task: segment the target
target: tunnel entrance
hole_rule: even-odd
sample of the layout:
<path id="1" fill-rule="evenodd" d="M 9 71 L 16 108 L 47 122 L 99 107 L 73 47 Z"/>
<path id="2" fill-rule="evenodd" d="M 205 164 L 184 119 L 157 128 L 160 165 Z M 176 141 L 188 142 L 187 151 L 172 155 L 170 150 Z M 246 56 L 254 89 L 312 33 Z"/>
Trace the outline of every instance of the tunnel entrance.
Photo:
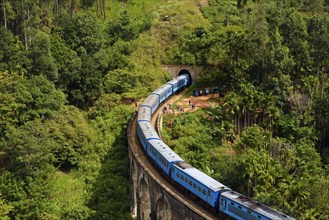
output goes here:
<path id="1" fill-rule="evenodd" d="M 186 86 L 190 86 L 191 85 L 193 81 L 192 77 L 190 73 L 191 72 L 185 69 L 183 69 L 179 71 L 178 76 L 185 74 L 189 75 L 190 79 L 190 81 L 188 85 Z"/>

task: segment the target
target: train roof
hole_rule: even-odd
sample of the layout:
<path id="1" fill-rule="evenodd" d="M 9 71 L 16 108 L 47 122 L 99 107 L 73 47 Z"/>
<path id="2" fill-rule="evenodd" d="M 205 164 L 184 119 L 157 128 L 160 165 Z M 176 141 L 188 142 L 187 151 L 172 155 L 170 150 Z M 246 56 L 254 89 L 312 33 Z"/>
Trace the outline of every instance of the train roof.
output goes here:
<path id="1" fill-rule="evenodd" d="M 153 94 L 158 94 L 159 95 L 163 93 L 168 89 L 171 88 L 172 85 L 166 84 L 163 85 L 154 91 Z"/>
<path id="2" fill-rule="evenodd" d="M 265 205 L 253 200 L 250 198 L 238 193 L 234 191 L 228 191 L 222 193 L 221 196 L 225 197 L 254 211 L 271 219 L 276 220 L 293 220 L 295 219 L 282 213 Z"/>
<path id="3" fill-rule="evenodd" d="M 153 127 L 150 122 L 142 121 L 138 122 L 138 123 L 142 131 L 143 132 L 146 139 L 160 139 L 158 135 L 158 134 Z"/>
<path id="4" fill-rule="evenodd" d="M 181 74 L 183 75 L 180 75 L 175 79 L 179 80 L 184 79 L 189 76 L 186 74 Z"/>
<path id="5" fill-rule="evenodd" d="M 168 162 L 179 161 L 185 161 L 177 154 L 167 145 L 161 140 L 150 140 L 149 143 L 165 158 Z"/>
<path id="6" fill-rule="evenodd" d="M 150 121 L 151 119 L 151 108 L 148 106 L 141 106 L 140 108 L 139 106 L 138 113 L 138 119 L 137 119 L 138 121 L 143 120 L 145 120 Z"/>
<path id="7" fill-rule="evenodd" d="M 167 84 L 174 85 L 178 83 L 180 81 L 176 78 L 174 78 L 174 79 L 168 82 L 167 83 Z"/>
<path id="8" fill-rule="evenodd" d="M 142 106 L 147 106 L 152 107 L 153 103 L 159 98 L 157 95 L 152 94 L 148 96 L 141 105 Z"/>
<path id="9" fill-rule="evenodd" d="M 182 170 L 182 171 L 190 176 L 194 179 L 196 180 L 210 189 L 214 191 L 230 190 L 231 189 L 202 172 L 185 162 L 181 163 L 178 163 L 176 164 L 178 168 Z"/>

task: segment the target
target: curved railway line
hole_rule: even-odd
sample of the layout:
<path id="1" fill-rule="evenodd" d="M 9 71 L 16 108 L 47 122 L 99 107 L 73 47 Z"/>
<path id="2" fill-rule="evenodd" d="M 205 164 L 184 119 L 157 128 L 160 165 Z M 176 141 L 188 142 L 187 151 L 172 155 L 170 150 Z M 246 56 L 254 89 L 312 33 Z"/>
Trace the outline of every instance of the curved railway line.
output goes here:
<path id="1" fill-rule="evenodd" d="M 136 129 L 137 115 L 135 115 L 132 120 L 128 128 L 128 142 L 132 152 L 133 157 L 137 160 L 139 164 L 150 177 L 158 183 L 158 185 L 171 195 L 178 201 L 183 204 L 188 208 L 193 211 L 200 216 L 205 219 L 223 219 L 223 217 L 219 218 L 218 213 L 217 215 L 209 210 L 206 209 L 196 202 L 189 196 L 185 194 L 178 189 L 174 186 L 172 184 L 168 179 L 164 178 L 154 166 L 150 161 L 146 155 L 138 139 L 137 133 Z M 152 117 L 152 124 L 156 129 L 156 125 L 158 116 L 161 112 L 162 107 L 159 107 Z M 169 102 L 172 103 L 176 98 L 177 100 L 177 95 L 174 95 L 164 103 L 164 105 Z"/>
<path id="2" fill-rule="evenodd" d="M 226 214 L 231 217 L 241 220 L 245 219 L 274 220 L 293 220 L 295 219 L 239 193 L 233 190 L 185 162 L 182 158 L 163 142 L 159 136 L 159 130 L 154 129 L 161 127 L 156 125 L 159 114 L 163 111 L 167 111 L 167 102 L 170 111 L 170 105 L 177 97 L 175 93 L 180 92 L 190 85 L 192 79 L 188 73 L 184 73 L 163 85 L 154 91 L 145 100 L 139 107 L 137 113 L 129 123 L 128 130 L 128 137 L 130 164 L 130 168 L 132 176 L 131 182 L 133 185 L 131 196 L 132 201 L 131 206 L 133 215 L 137 213 L 137 219 L 171 219 L 171 212 L 176 213 L 172 215 L 176 219 L 227 219 Z"/>

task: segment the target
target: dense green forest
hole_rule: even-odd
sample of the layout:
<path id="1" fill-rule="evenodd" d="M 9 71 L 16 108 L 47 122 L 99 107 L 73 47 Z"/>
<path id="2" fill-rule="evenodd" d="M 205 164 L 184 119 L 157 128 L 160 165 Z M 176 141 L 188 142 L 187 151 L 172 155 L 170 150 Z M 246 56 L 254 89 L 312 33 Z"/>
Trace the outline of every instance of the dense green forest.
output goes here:
<path id="1" fill-rule="evenodd" d="M 329 162 L 329 78 L 329 0 L 323 0 L 84 0 L 1 0 L 0 19 L 0 219 L 130 219 L 129 206 L 129 175 L 126 136 L 126 125 L 136 107 L 131 103 L 145 96 L 170 78 L 161 66 L 167 64 L 185 64 L 203 66 L 200 84 L 226 86 L 227 93 L 224 99 L 219 100 L 220 105 L 208 110 L 172 119 L 177 123 L 164 134 L 168 143 L 189 162 L 236 190 L 301 219 L 328 219 L 329 178 L 326 166 Z"/>

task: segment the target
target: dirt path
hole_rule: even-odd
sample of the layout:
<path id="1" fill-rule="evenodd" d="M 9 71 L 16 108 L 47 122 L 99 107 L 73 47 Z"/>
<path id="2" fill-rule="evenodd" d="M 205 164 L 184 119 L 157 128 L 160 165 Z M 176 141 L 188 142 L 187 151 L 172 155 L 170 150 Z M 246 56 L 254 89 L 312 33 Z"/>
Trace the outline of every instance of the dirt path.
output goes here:
<path id="1" fill-rule="evenodd" d="M 192 96 L 192 95 L 186 98 L 180 99 L 184 94 L 180 94 L 175 97 L 175 99 L 171 99 L 169 103 L 173 106 L 172 107 L 171 110 L 166 113 L 174 113 L 189 112 L 197 110 L 201 108 L 209 108 L 212 106 L 208 103 L 211 102 L 215 102 L 217 105 L 218 103 L 219 94 L 218 93 L 216 94 L 210 94 L 207 96 L 200 96 L 196 97 Z M 194 108 L 192 110 L 192 106 L 193 104 Z M 178 105 L 180 108 L 179 110 L 177 107 Z M 186 93 L 186 90 L 185 92 L 182 93 Z"/>

